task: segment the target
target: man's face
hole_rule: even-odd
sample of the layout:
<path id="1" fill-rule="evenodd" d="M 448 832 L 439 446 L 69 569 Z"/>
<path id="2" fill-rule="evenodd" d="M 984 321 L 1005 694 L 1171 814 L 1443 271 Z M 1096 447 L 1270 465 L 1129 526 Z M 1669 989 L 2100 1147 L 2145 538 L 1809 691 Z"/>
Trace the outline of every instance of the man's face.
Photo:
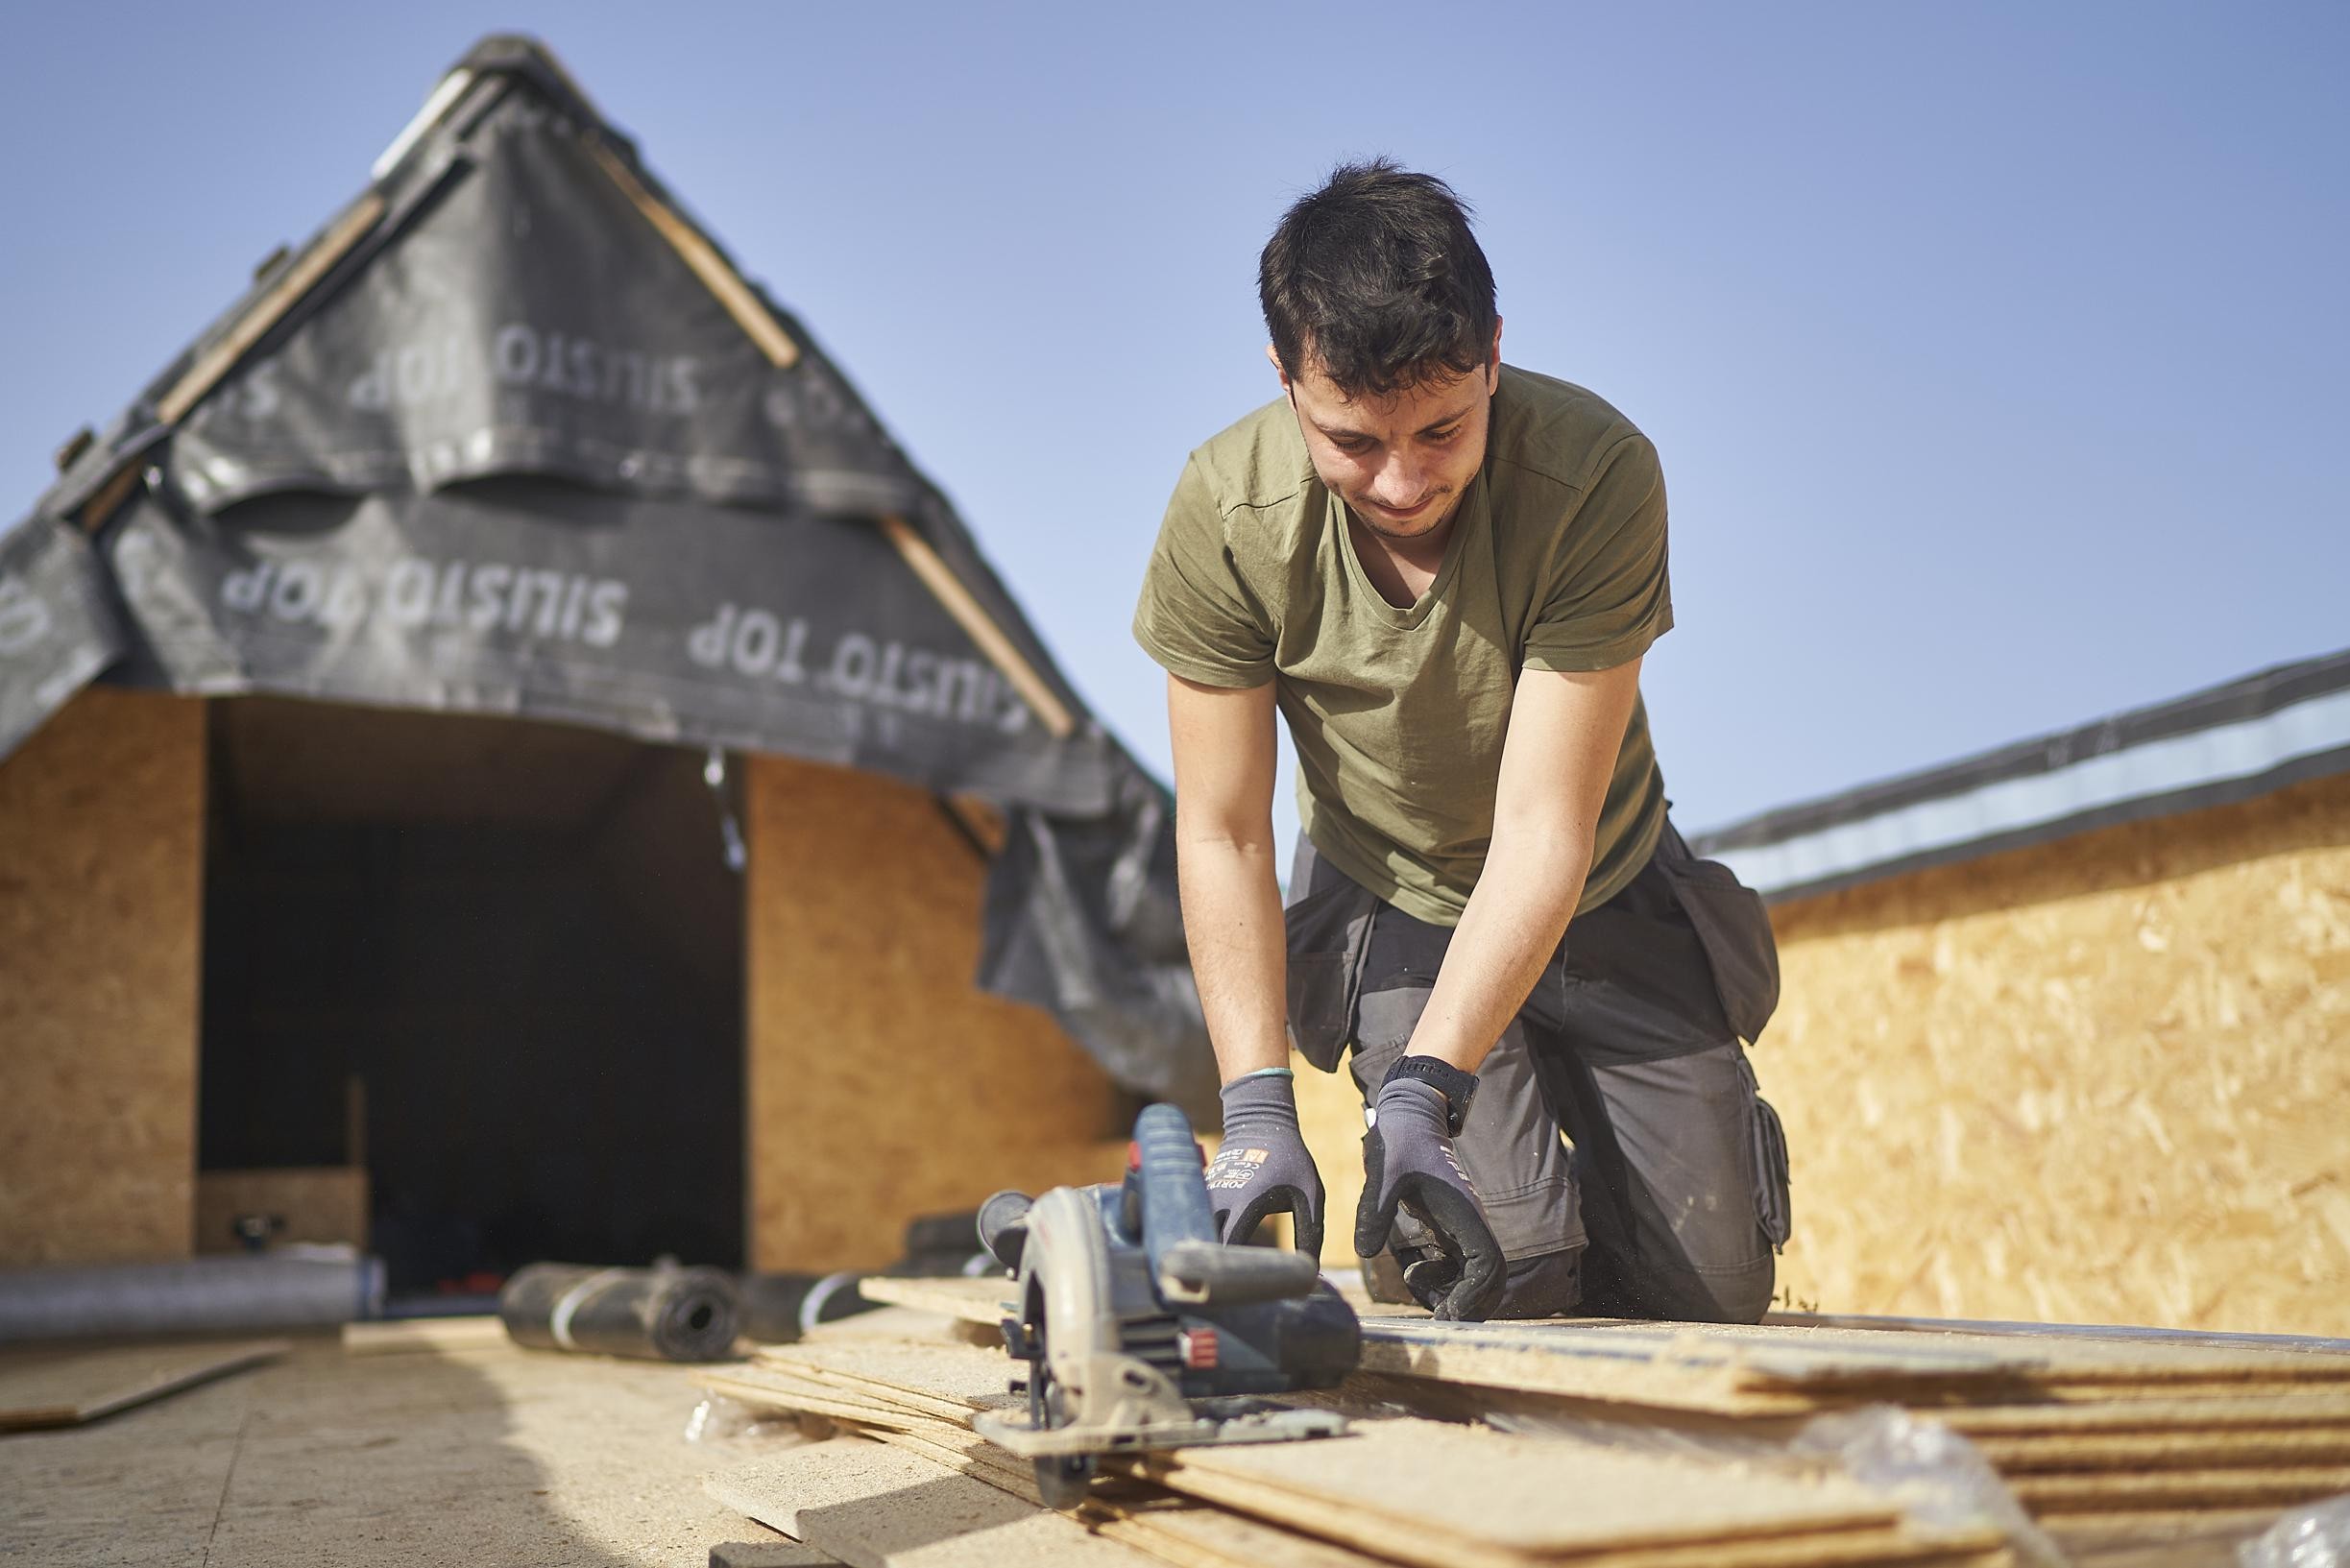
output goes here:
<path id="1" fill-rule="evenodd" d="M 1490 398 L 1497 381 L 1498 332 L 1493 361 L 1475 372 L 1435 379 L 1386 398 L 1349 398 L 1311 362 L 1297 376 L 1282 375 L 1318 476 L 1344 501 L 1360 524 L 1383 538 L 1403 543 L 1434 534 L 1445 525 L 1484 459 L 1490 423 Z"/>

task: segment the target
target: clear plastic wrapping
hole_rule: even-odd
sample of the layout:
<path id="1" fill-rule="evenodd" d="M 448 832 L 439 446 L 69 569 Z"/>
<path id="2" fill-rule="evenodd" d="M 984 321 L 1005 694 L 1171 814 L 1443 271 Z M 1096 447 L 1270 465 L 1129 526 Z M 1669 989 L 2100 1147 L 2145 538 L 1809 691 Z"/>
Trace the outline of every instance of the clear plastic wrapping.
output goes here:
<path id="1" fill-rule="evenodd" d="M 2065 1554 L 2028 1516 L 1987 1460 L 1966 1438 L 1944 1424 L 1893 1406 L 1873 1406 L 1811 1419 L 1789 1444 L 1789 1452 L 1831 1459 L 1853 1479 L 1899 1496 L 1910 1517 L 1925 1526 L 1959 1529 L 1989 1522 L 2003 1532 L 2021 1562 L 2035 1568 L 2065 1568 Z"/>
<path id="2" fill-rule="evenodd" d="M 744 1439 L 763 1439 L 784 1435 L 797 1435 L 801 1428 L 796 1418 L 761 1409 L 715 1392 L 704 1397 L 693 1409 L 683 1430 L 684 1440 L 695 1444 L 723 1444 Z"/>
<path id="3" fill-rule="evenodd" d="M 2238 1558 L 2241 1568 L 2350 1568 L 2350 1493 L 2340 1497 L 2289 1510 L 2265 1532 L 2239 1548 Z"/>

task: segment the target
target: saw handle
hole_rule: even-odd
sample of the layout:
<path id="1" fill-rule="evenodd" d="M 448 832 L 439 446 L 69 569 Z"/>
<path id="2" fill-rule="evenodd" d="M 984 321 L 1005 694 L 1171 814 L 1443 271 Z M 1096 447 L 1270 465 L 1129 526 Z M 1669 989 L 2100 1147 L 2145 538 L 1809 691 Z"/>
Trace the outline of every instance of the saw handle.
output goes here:
<path id="1" fill-rule="evenodd" d="M 1217 1239 L 1199 1149 L 1187 1117 L 1174 1104 L 1156 1103 L 1144 1107 L 1134 1128 L 1135 1166 L 1129 1177 L 1140 1196 L 1142 1240 L 1155 1285 L 1167 1300 L 1188 1304 L 1233 1304 L 1303 1296 L 1313 1290 L 1320 1276 L 1317 1263 L 1310 1255 L 1263 1247 L 1223 1245 Z"/>

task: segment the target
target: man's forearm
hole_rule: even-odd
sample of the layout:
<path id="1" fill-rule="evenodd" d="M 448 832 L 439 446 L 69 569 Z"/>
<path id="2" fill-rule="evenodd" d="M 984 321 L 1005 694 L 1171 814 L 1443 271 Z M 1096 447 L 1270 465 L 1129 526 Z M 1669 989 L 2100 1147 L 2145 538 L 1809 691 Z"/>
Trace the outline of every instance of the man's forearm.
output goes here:
<path id="1" fill-rule="evenodd" d="M 1287 967 L 1283 920 L 1269 827 L 1262 842 L 1216 836 L 1187 837 L 1178 827 L 1178 879 L 1189 957 L 1223 1080 L 1289 1063 L 1283 1012 Z"/>
<path id="2" fill-rule="evenodd" d="M 1433 1056 L 1466 1072 L 1475 1072 L 1525 1000 L 1568 926 L 1588 873 L 1591 850 L 1553 840 L 1534 847 L 1509 844 L 1497 839 L 1442 961 L 1437 981 L 1407 1049 L 1409 1053 Z"/>

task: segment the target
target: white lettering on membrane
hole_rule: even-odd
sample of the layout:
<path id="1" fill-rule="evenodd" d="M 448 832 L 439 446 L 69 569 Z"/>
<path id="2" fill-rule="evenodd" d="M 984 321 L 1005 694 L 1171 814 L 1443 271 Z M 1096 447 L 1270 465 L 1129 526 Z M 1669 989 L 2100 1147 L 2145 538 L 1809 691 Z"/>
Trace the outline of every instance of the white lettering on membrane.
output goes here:
<path id="1" fill-rule="evenodd" d="M 439 561 L 409 556 L 394 563 L 371 596 L 371 573 L 348 565 L 329 566 L 309 560 L 263 561 L 223 578 L 219 591 L 221 605 L 235 613 L 340 631 L 355 627 L 374 615 L 393 628 L 504 632 L 538 640 L 577 641 L 597 649 L 614 646 L 622 631 L 628 586 L 620 580 L 492 562 Z"/>
<path id="2" fill-rule="evenodd" d="M 545 330 L 521 322 L 498 326 L 488 342 L 487 371 L 501 386 L 550 393 L 580 401 L 606 404 L 647 413 L 682 415 L 695 412 L 702 400 L 699 361 L 688 355 L 662 355 L 619 348 L 583 335 Z M 424 406 L 455 398 L 482 382 L 485 359 L 479 340 L 452 334 L 379 350 L 348 387 L 345 399 L 352 409 L 371 412 Z"/>
<path id="3" fill-rule="evenodd" d="M 811 649 L 811 624 L 803 617 L 783 618 L 766 610 L 727 603 L 687 638 L 689 658 L 703 667 L 773 680 L 892 711 L 1016 733 L 1029 722 L 1029 711 L 1000 673 L 981 659 L 957 658 L 853 630 L 839 635 L 821 657 Z"/>

